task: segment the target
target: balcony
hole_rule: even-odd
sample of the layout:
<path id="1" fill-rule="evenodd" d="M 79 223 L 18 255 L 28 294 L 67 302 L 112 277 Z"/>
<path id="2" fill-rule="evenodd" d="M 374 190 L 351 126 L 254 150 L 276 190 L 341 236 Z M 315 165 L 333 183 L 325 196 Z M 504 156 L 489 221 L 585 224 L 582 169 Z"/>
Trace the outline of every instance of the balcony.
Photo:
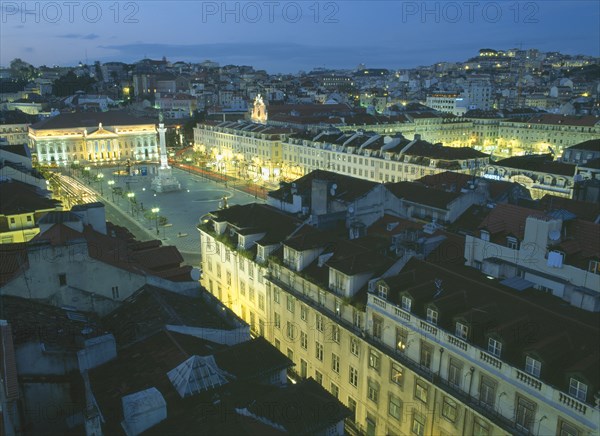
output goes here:
<path id="1" fill-rule="evenodd" d="M 579 412 L 584 415 L 585 415 L 587 410 L 587 406 L 574 398 L 561 392 L 559 394 L 559 402 Z"/>
<path id="2" fill-rule="evenodd" d="M 542 382 L 531 376 L 519 370 L 516 370 L 516 378 L 523 383 L 539 391 L 540 391 L 543 385 Z"/>
<path id="3" fill-rule="evenodd" d="M 500 370 L 502 367 L 502 361 L 501 361 L 482 351 L 480 351 L 480 354 L 479 359 L 488 364 Z"/>
<path id="4" fill-rule="evenodd" d="M 460 350 L 467 351 L 468 349 L 468 344 L 452 335 L 448 334 L 447 337 L 448 342 L 456 347 L 462 349 Z"/>

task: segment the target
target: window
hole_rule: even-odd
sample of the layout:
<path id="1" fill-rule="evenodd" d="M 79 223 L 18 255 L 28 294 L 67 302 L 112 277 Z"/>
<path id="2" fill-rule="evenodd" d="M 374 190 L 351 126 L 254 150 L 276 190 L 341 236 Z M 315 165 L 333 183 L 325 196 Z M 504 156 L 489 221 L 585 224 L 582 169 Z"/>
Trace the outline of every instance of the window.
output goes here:
<path id="1" fill-rule="evenodd" d="M 300 307 L 300 314 L 301 320 L 306 321 L 308 316 L 308 311 L 306 306 L 302 305 Z"/>
<path id="2" fill-rule="evenodd" d="M 424 403 L 427 403 L 428 397 L 428 388 L 427 384 L 423 381 L 421 380 L 417 380 L 415 384 L 415 391 L 414 395 L 416 399 L 418 399 Z"/>
<path id="3" fill-rule="evenodd" d="M 259 309 L 264 311 L 265 307 L 265 297 L 263 295 L 259 295 L 258 297 L 258 301 Z"/>
<path id="4" fill-rule="evenodd" d="M 397 351 L 402 352 L 404 352 L 408 345 L 408 331 L 405 329 L 401 327 L 396 327 L 396 347 Z"/>
<path id="5" fill-rule="evenodd" d="M 455 335 L 461 339 L 466 340 L 467 340 L 468 334 L 468 326 L 457 321 L 456 326 Z"/>
<path id="6" fill-rule="evenodd" d="M 429 308 L 428 307 L 426 316 L 427 322 L 428 322 L 432 324 L 437 325 L 438 316 L 438 312 L 436 310 Z"/>
<path id="7" fill-rule="evenodd" d="M 402 404 L 401 399 L 396 396 L 391 394 L 389 395 L 388 410 L 388 414 L 394 418 L 398 420 L 400 420 L 402 415 Z"/>
<path id="8" fill-rule="evenodd" d="M 240 290 L 240 294 L 245 296 L 245 284 L 244 282 L 240 282 L 239 288 Z"/>
<path id="9" fill-rule="evenodd" d="M 338 325 L 334 324 L 332 324 L 331 327 L 331 340 L 336 343 L 339 343 L 340 341 L 340 329 Z"/>
<path id="10" fill-rule="evenodd" d="M 368 388 L 367 395 L 368 399 L 374 402 L 374 403 L 378 403 L 379 395 L 379 384 L 375 381 L 369 378 L 368 383 Z"/>
<path id="11" fill-rule="evenodd" d="M 317 314 L 316 317 L 316 324 L 317 330 L 322 332 L 324 329 L 324 323 L 323 318 L 322 316 Z"/>
<path id="12" fill-rule="evenodd" d="M 351 366 L 349 368 L 349 382 L 352 386 L 357 387 L 358 383 L 358 369 L 355 368 Z"/>
<path id="13" fill-rule="evenodd" d="M 273 299 L 275 303 L 279 304 L 280 302 L 280 290 L 276 288 L 274 288 L 273 291 Z"/>
<path id="14" fill-rule="evenodd" d="M 563 421 L 559 419 L 558 429 L 557 434 L 557 436 L 579 436 L 580 434 L 579 430 L 576 427 L 569 423 L 565 421 Z"/>
<path id="15" fill-rule="evenodd" d="M 462 367 L 462 363 L 456 359 L 450 358 L 449 362 L 448 371 L 448 381 L 452 386 L 459 387 L 461 386 Z"/>
<path id="16" fill-rule="evenodd" d="M 420 365 L 429 368 L 431 367 L 433 351 L 433 348 L 428 344 L 423 341 L 421 342 L 420 359 Z"/>
<path id="17" fill-rule="evenodd" d="M 248 262 L 248 275 L 251 280 L 254 278 L 254 266 L 249 260 Z"/>
<path id="18" fill-rule="evenodd" d="M 518 395 L 517 394 L 516 403 L 516 416 L 515 418 L 517 427 L 530 432 L 532 431 L 535 414 L 536 405 L 532 402 Z"/>
<path id="19" fill-rule="evenodd" d="M 378 293 L 379 297 L 387 300 L 388 294 L 388 288 L 386 284 L 379 284 L 378 287 Z"/>
<path id="20" fill-rule="evenodd" d="M 62 273 L 58 275 L 59 282 L 59 286 L 66 286 L 67 284 L 67 278 L 65 273 Z"/>
<path id="21" fill-rule="evenodd" d="M 331 386 L 331 393 L 335 398 L 339 398 L 339 387 L 335 384 L 332 381 Z"/>
<path id="22" fill-rule="evenodd" d="M 316 356 L 317 360 L 322 361 L 323 361 L 323 345 L 317 341 L 316 342 Z"/>
<path id="23" fill-rule="evenodd" d="M 275 312 L 274 315 L 274 324 L 275 328 L 280 329 L 281 325 L 281 319 L 279 314 Z"/>
<path id="24" fill-rule="evenodd" d="M 288 348 L 287 351 L 287 355 L 288 359 L 290 359 L 293 363 L 294 359 L 294 354 L 292 349 Z"/>
<path id="25" fill-rule="evenodd" d="M 274 344 L 275 348 L 279 350 L 280 350 L 280 340 L 276 338 L 275 337 Z"/>
<path id="26" fill-rule="evenodd" d="M 381 340 L 382 338 L 383 326 L 383 318 L 380 317 L 374 314 L 373 315 L 373 337 L 376 339 Z"/>
<path id="27" fill-rule="evenodd" d="M 307 363 L 305 360 L 301 359 L 300 364 L 300 374 L 302 378 L 307 378 Z"/>
<path id="28" fill-rule="evenodd" d="M 595 274 L 600 274 L 600 261 L 596 260 L 590 260 L 589 265 L 589 272 L 591 272 Z"/>
<path id="29" fill-rule="evenodd" d="M 323 377 L 322 373 L 317 370 L 315 370 L 315 379 L 321 386 L 323 383 Z"/>
<path id="30" fill-rule="evenodd" d="M 482 421 L 476 418 L 475 418 L 473 426 L 473 436 L 489 436 L 490 434 L 489 430 L 489 426 Z"/>
<path id="31" fill-rule="evenodd" d="M 402 309 L 408 312 L 412 311 L 411 310 L 412 301 L 409 297 L 403 296 L 401 301 Z"/>
<path id="32" fill-rule="evenodd" d="M 484 241 L 489 241 L 490 239 L 490 234 L 489 232 L 485 230 L 481 230 L 480 233 L 480 239 L 482 239 Z"/>
<path id="33" fill-rule="evenodd" d="M 541 367 L 541 362 L 529 356 L 526 357 L 525 371 L 529 374 L 533 375 L 535 377 L 540 377 Z"/>
<path id="34" fill-rule="evenodd" d="M 349 397 L 348 398 L 348 409 L 352 412 L 352 416 L 351 417 L 352 421 L 356 421 L 356 412 L 357 404 L 355 400 L 353 398 Z"/>
<path id="35" fill-rule="evenodd" d="M 32 222 L 32 217 L 31 215 L 27 215 L 26 220 L 27 218 L 27 222 Z"/>
<path id="36" fill-rule="evenodd" d="M 294 313 L 295 307 L 294 301 L 292 296 L 288 295 L 287 298 L 286 307 L 287 305 L 287 310 L 292 313 Z"/>
<path id="37" fill-rule="evenodd" d="M 118 299 L 119 297 L 119 288 L 118 286 L 114 286 L 113 288 L 112 286 L 112 298 L 114 299 Z"/>
<path id="38" fill-rule="evenodd" d="M 286 323 L 286 334 L 289 339 L 294 340 L 295 338 L 295 325 L 292 323 L 288 321 Z"/>
<path id="39" fill-rule="evenodd" d="M 318 304 L 323 305 L 325 304 L 326 300 L 326 296 L 325 291 L 319 290 L 318 293 Z"/>
<path id="40" fill-rule="evenodd" d="M 244 272 L 245 263 L 245 259 L 241 257 L 240 257 L 238 262 L 239 270 L 243 272 Z"/>
<path id="41" fill-rule="evenodd" d="M 587 389 L 588 389 L 587 385 L 571 377 L 569 387 L 569 394 L 577 399 L 582 401 L 586 401 L 587 397 Z"/>
<path id="42" fill-rule="evenodd" d="M 506 246 L 511 249 L 513 249 L 515 250 L 519 248 L 518 240 L 514 237 L 509 236 L 508 238 L 507 236 Z"/>
<path id="43" fill-rule="evenodd" d="M 422 415 L 418 413 L 414 412 L 413 417 L 411 428 L 411 432 L 416 435 L 419 436 L 424 436 L 425 432 L 425 426 L 426 420 L 425 416 Z"/>
<path id="44" fill-rule="evenodd" d="M 253 287 L 249 287 L 248 293 L 248 297 L 249 301 L 254 302 L 255 292 L 254 294 L 254 289 Z"/>
<path id="45" fill-rule="evenodd" d="M 301 348 L 306 350 L 307 349 L 308 341 L 308 337 L 307 333 L 303 332 L 301 332 L 300 338 L 300 342 Z"/>
<path id="46" fill-rule="evenodd" d="M 404 368 L 400 365 L 394 362 L 392 362 L 391 367 L 391 372 L 390 377 L 391 381 L 399 386 L 403 386 L 404 378 Z"/>
<path id="47" fill-rule="evenodd" d="M 489 338 L 488 345 L 488 352 L 491 354 L 496 357 L 500 357 L 501 356 L 502 346 L 501 342 L 492 338 Z"/>
<path id="48" fill-rule="evenodd" d="M 368 363 L 370 368 L 374 369 L 379 372 L 380 368 L 380 362 L 381 364 L 380 358 L 380 354 L 376 351 L 373 349 L 369 349 L 369 359 Z"/>
<path id="49" fill-rule="evenodd" d="M 490 378 L 482 375 L 481 378 L 479 390 L 479 399 L 482 404 L 486 406 L 493 407 L 495 403 L 496 383 Z"/>
<path id="50" fill-rule="evenodd" d="M 353 325 L 360 329 L 361 327 L 362 329 L 362 316 L 360 311 L 354 310 L 353 313 Z"/>
<path id="51" fill-rule="evenodd" d="M 359 343 L 357 339 L 353 338 L 351 338 L 350 345 L 351 353 L 356 356 L 360 355 L 359 354 Z"/>
<path id="52" fill-rule="evenodd" d="M 339 356 L 334 353 L 332 353 L 332 369 L 334 372 L 339 374 L 340 366 L 340 360 Z"/>
<path id="53" fill-rule="evenodd" d="M 443 417 L 454 423 L 457 418 L 457 403 L 448 397 L 444 397 L 443 400 L 442 409 L 441 413 Z"/>

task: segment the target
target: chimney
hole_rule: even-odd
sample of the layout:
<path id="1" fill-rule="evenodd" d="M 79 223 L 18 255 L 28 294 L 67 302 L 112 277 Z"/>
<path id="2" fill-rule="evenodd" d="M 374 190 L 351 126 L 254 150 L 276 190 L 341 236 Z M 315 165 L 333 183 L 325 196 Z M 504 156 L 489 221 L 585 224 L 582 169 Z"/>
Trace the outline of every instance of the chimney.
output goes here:
<path id="1" fill-rule="evenodd" d="M 328 201 L 328 182 L 325 180 L 319 180 L 315 179 L 312 181 L 311 202 L 311 213 L 316 216 L 326 214 L 328 209 L 327 205 Z"/>

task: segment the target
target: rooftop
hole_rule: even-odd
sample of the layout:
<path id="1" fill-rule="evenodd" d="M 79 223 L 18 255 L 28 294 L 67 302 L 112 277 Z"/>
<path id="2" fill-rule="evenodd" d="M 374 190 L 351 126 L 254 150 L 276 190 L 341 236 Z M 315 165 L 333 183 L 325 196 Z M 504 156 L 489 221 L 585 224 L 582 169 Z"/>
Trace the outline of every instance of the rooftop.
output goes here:
<path id="1" fill-rule="evenodd" d="M 120 347 L 160 331 L 168 325 L 227 330 L 234 328 L 215 307 L 199 296 L 193 297 L 179 294 L 149 285 L 145 285 L 121 303 L 120 307 L 103 318 L 103 323 L 109 331 L 113 331 Z"/>
<path id="2" fill-rule="evenodd" d="M 32 125 L 31 128 L 35 130 L 44 130 L 73 128 L 96 127 L 101 123 L 105 126 L 123 126 L 156 124 L 156 120 L 146 119 L 136 117 L 124 111 L 109 111 L 105 112 L 82 112 L 66 113 L 45 119 Z"/>
<path id="3" fill-rule="evenodd" d="M 313 180 L 323 180 L 337 185 L 334 195 L 330 197 L 337 201 L 350 202 L 362 197 L 377 186 L 377 182 L 370 181 L 333 172 L 322 170 L 315 170 L 291 183 L 283 183 L 279 189 L 268 193 L 269 197 L 291 203 L 293 199 L 292 191 L 305 198 L 310 203 Z"/>
<path id="4" fill-rule="evenodd" d="M 398 275 L 384 280 L 389 285 L 388 300 L 400 306 L 402 294 L 413 298 L 412 313 L 425 320 L 427 307 L 438 311 L 438 326 L 454 335 L 456 322 L 460 321 L 469 327 L 467 342 L 487 351 L 487 338 L 493 333 L 503 342 L 501 359 L 521 369 L 525 368 L 525 357 L 529 352 L 543 360 L 540 379 L 568 392 L 570 374 L 579 373 L 590 385 L 588 392 L 596 392 L 599 381 L 598 368 L 600 357 L 596 342 L 599 331 L 600 314 L 587 312 L 573 307 L 554 297 L 531 290 L 517 291 L 485 278 L 481 273 L 466 267 L 454 266 L 450 269 L 412 258 Z M 544 348 L 543 344 L 549 341 L 560 341 L 560 347 Z M 588 403 L 593 400 L 588 393 Z"/>
<path id="5" fill-rule="evenodd" d="M 419 183 L 406 181 L 401 182 L 387 183 L 384 186 L 394 195 L 400 199 L 433 207 L 440 209 L 447 209 L 451 203 L 463 195 L 460 191 L 456 192 L 449 192 L 444 190 L 428 187 Z"/>
<path id="6" fill-rule="evenodd" d="M 61 203 L 57 200 L 48 199 L 38 188 L 28 184 L 14 180 L 5 180 L 0 182 L 0 215 L 13 215 L 52 209 L 59 207 Z"/>
<path id="7" fill-rule="evenodd" d="M 566 163 L 553 160 L 552 154 L 540 154 L 538 155 L 533 155 L 515 156 L 493 162 L 493 165 L 497 166 L 513 168 L 522 170 L 539 172 L 567 176 L 571 177 L 575 175 L 577 166 L 574 164 Z"/>

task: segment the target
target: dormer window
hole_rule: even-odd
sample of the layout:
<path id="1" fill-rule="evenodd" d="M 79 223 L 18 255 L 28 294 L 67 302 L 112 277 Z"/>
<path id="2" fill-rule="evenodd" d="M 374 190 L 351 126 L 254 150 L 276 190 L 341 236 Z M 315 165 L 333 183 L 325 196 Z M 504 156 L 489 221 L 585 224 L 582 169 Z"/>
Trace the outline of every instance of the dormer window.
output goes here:
<path id="1" fill-rule="evenodd" d="M 480 238 L 484 241 L 489 241 L 490 239 L 490 233 L 486 230 L 481 230 L 480 233 Z"/>
<path id="2" fill-rule="evenodd" d="M 526 359 L 525 370 L 527 373 L 539 378 L 540 377 L 541 369 L 541 362 L 527 355 Z"/>
<path id="3" fill-rule="evenodd" d="M 456 336 L 461 339 L 466 340 L 467 340 L 468 336 L 468 326 L 459 322 L 456 323 L 455 336 Z"/>
<path id="4" fill-rule="evenodd" d="M 588 271 L 595 274 L 600 274 L 600 261 L 598 260 L 590 260 L 589 264 L 589 268 Z"/>
<path id="5" fill-rule="evenodd" d="M 499 358 L 501 356 L 502 348 L 502 343 L 499 341 L 493 338 L 489 338 L 488 343 L 488 352 L 494 356 Z"/>
<path id="6" fill-rule="evenodd" d="M 429 308 L 428 307 L 426 317 L 428 322 L 432 324 L 437 325 L 438 317 L 438 313 L 436 310 Z"/>
<path id="7" fill-rule="evenodd" d="M 387 285 L 383 284 L 379 284 L 378 287 L 378 294 L 380 298 L 385 299 L 387 300 L 388 296 L 388 289 Z"/>
<path id="8" fill-rule="evenodd" d="M 564 253 L 556 250 L 553 250 L 548 253 L 547 264 L 547 266 L 557 268 L 561 268 L 563 264 L 564 260 Z"/>
<path id="9" fill-rule="evenodd" d="M 569 386 L 569 394 L 574 397 L 581 401 L 586 401 L 587 395 L 588 386 L 574 378 L 571 378 Z"/>
<path id="10" fill-rule="evenodd" d="M 408 312 L 410 312 L 411 311 L 412 301 L 409 297 L 403 296 L 401 302 L 402 309 Z"/>
<path id="11" fill-rule="evenodd" d="M 506 246 L 511 249 L 515 250 L 518 249 L 519 243 L 518 244 L 518 239 L 512 236 L 508 236 L 506 239 Z"/>

